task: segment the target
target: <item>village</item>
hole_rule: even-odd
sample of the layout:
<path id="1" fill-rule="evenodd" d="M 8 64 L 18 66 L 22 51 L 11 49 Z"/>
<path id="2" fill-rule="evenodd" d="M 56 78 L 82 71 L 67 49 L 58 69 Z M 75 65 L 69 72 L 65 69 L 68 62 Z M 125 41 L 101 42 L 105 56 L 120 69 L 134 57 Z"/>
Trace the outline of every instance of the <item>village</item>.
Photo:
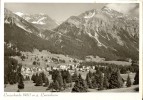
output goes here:
<path id="1" fill-rule="evenodd" d="M 83 62 L 83 61 L 78 59 L 74 59 L 67 56 L 61 55 L 61 58 L 58 54 L 58 56 L 54 54 L 52 54 L 48 52 L 44 51 L 41 53 L 37 50 L 35 50 L 33 54 L 29 53 L 24 53 L 21 59 L 20 58 L 16 58 L 19 62 L 20 63 L 22 64 L 22 68 L 21 70 L 24 77 L 29 76 L 31 78 L 32 75 L 37 72 L 48 72 L 54 70 L 68 70 L 71 74 L 72 75 L 73 75 L 75 71 L 83 72 L 87 73 L 85 72 L 93 71 L 91 72 L 95 71 L 95 66 L 95 65 L 91 66 L 83 66 L 79 64 Z M 97 56 L 96 57 L 95 59 L 93 56 L 87 56 L 85 59 L 86 62 L 92 62 L 96 61 L 97 63 L 101 63 L 105 61 L 105 58 L 101 58 Z M 102 65 L 98 64 L 99 65 L 96 65 L 96 67 L 101 67 L 106 68 L 107 66 L 106 64 Z M 124 62 L 126 66 L 127 65 L 131 65 L 131 61 L 127 62 Z M 45 54 L 46 53 L 48 54 Z"/>

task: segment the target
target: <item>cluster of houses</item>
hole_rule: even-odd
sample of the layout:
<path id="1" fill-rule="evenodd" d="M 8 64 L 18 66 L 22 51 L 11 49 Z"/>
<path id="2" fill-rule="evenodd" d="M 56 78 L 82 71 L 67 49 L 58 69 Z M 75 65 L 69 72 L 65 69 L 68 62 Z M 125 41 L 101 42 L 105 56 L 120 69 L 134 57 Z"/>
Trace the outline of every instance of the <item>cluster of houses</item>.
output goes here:
<path id="1" fill-rule="evenodd" d="M 75 71 L 79 71 L 84 72 L 92 70 L 96 69 L 95 68 L 95 66 L 80 66 L 80 63 L 75 63 L 77 64 L 67 64 L 63 65 L 63 64 L 55 66 L 40 67 L 22 67 L 21 71 L 24 77 L 28 76 L 28 78 L 29 76 L 31 80 L 32 75 L 35 73 L 40 72 L 44 72 L 48 73 L 49 71 L 56 70 L 67 70 L 72 74 L 70 75 L 74 74 Z"/>

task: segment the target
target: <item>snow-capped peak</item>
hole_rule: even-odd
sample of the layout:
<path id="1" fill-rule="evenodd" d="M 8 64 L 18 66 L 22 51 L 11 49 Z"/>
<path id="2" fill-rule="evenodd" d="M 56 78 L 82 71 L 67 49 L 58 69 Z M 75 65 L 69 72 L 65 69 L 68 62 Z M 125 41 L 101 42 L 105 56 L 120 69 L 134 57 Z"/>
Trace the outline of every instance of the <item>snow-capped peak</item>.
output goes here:
<path id="1" fill-rule="evenodd" d="M 112 9 L 108 7 L 104 7 L 104 10 L 111 11 Z"/>
<path id="2" fill-rule="evenodd" d="M 21 12 L 16 12 L 15 14 L 21 17 L 25 14 Z"/>

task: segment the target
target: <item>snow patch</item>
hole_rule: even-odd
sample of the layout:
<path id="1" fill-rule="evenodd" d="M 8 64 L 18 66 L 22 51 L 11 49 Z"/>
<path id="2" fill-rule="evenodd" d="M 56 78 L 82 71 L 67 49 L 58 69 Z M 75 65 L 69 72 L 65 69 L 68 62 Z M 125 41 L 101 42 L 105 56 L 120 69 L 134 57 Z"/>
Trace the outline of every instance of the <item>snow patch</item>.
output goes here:
<path id="1" fill-rule="evenodd" d="M 45 37 L 41 32 L 37 35 L 44 39 Z"/>
<path id="2" fill-rule="evenodd" d="M 6 19 L 4 23 L 9 24 L 11 23 Z"/>
<path id="3" fill-rule="evenodd" d="M 16 23 L 17 26 L 30 33 L 33 33 L 31 31 L 27 29 L 23 26 L 18 23 Z"/>
<path id="4" fill-rule="evenodd" d="M 112 9 L 105 7 L 104 9 L 108 11 L 111 11 Z"/>
<path id="5" fill-rule="evenodd" d="M 103 46 L 106 48 L 107 48 L 107 46 L 100 42 L 98 38 L 99 36 L 95 31 L 95 35 L 94 36 L 90 35 L 92 34 L 90 33 L 86 31 L 86 32 L 89 36 L 93 38 L 97 41 L 97 45 L 100 47 Z"/>
<path id="6" fill-rule="evenodd" d="M 24 15 L 22 12 L 16 12 L 15 14 L 21 17 Z"/>
<path id="7" fill-rule="evenodd" d="M 98 43 L 97 45 L 100 46 L 104 46 L 106 48 L 108 47 L 106 46 L 102 43 L 100 42 L 98 38 L 99 36 L 95 31 L 95 36 L 94 37 Z"/>
<path id="8" fill-rule="evenodd" d="M 34 21 L 31 23 L 37 24 L 41 24 L 42 25 L 46 23 L 42 22 L 46 17 L 44 17 L 40 18 L 38 21 Z"/>
<path id="9" fill-rule="evenodd" d="M 25 17 L 25 20 L 28 21 L 32 18 L 29 17 Z"/>
<path id="10" fill-rule="evenodd" d="M 90 37 L 94 37 L 91 35 L 92 34 L 86 31 L 86 32 Z"/>

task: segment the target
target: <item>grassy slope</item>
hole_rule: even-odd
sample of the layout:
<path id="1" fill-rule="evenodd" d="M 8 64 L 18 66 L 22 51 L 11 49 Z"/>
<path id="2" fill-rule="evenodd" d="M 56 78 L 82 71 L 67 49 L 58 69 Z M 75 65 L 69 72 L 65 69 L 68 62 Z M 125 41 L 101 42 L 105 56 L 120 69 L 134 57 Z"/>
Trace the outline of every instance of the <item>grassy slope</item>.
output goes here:
<path id="1" fill-rule="evenodd" d="M 46 90 L 47 88 L 48 87 L 38 86 L 34 86 L 34 82 L 33 84 L 32 81 L 25 81 L 25 88 L 19 91 L 24 92 L 50 92 L 50 90 Z M 134 89 L 140 86 L 138 85 L 132 85 L 131 87 L 127 88 L 113 89 L 99 91 L 95 89 L 89 89 L 90 92 L 135 92 L 135 90 Z M 17 84 L 13 85 L 7 85 L 6 89 L 5 87 L 4 90 L 6 92 L 16 92 L 18 90 L 17 85 Z M 71 92 L 71 89 L 73 88 L 69 88 L 63 91 L 61 92 Z"/>
<path id="2" fill-rule="evenodd" d="M 88 91 L 93 92 L 136 92 L 134 89 L 140 86 L 138 85 L 133 85 L 133 86 L 126 88 L 115 89 L 103 90 L 99 91 L 91 89 Z"/>
<path id="3" fill-rule="evenodd" d="M 25 87 L 23 90 L 19 90 L 22 92 L 50 92 L 50 90 L 46 91 L 47 87 L 39 86 L 33 86 L 36 84 L 31 81 L 24 81 Z M 128 88 L 124 87 L 126 88 L 115 89 L 107 90 L 103 90 L 103 92 L 134 92 L 134 90 L 137 86 L 138 88 L 138 85 L 134 86 L 136 85 L 132 85 L 132 87 Z M 18 90 L 17 85 L 18 84 L 10 85 L 8 84 L 4 90 L 6 92 L 16 92 Z M 131 75 L 130 73 L 130 76 L 133 84 L 133 79 L 135 75 L 133 72 Z M 127 74 L 121 74 L 121 75 L 125 80 L 127 78 Z M 89 89 L 90 92 L 101 92 L 94 89 Z M 85 80 L 86 75 L 85 77 L 86 73 L 85 72 L 80 74 L 82 75 L 82 76 Z M 70 92 L 71 90 L 71 88 L 69 88 L 63 91 L 64 92 Z"/>

